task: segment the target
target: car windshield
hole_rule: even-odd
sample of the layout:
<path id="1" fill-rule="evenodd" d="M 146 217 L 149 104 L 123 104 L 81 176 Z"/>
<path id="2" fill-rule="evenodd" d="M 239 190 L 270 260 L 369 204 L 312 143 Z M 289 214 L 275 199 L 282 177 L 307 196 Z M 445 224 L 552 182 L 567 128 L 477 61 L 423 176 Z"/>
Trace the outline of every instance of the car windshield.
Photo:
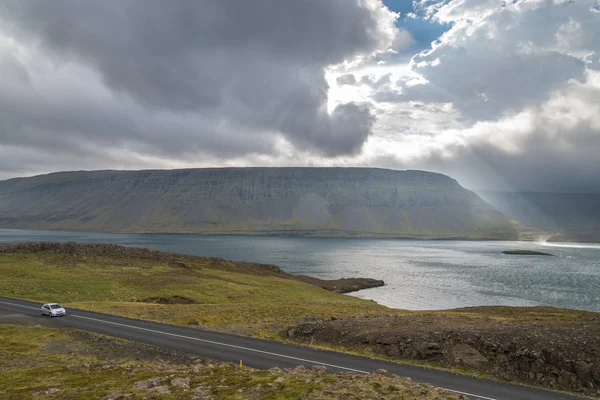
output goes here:
<path id="1" fill-rule="evenodd" d="M 54 304 L 50 306 L 52 309 L 56 309 L 63 308 L 58 304 Z"/>

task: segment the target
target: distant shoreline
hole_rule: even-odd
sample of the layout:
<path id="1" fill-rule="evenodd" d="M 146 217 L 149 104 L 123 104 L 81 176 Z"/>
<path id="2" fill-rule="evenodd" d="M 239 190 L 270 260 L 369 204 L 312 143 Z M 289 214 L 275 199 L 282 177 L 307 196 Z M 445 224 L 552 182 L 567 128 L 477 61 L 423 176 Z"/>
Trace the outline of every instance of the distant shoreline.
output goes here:
<path id="1" fill-rule="evenodd" d="M 83 230 L 72 229 L 68 230 L 58 229 L 44 229 L 22 228 L 0 227 L 0 230 L 17 231 L 48 232 L 76 233 L 107 234 L 116 235 L 120 234 L 133 235 L 170 235 L 232 237 L 259 237 L 282 238 L 312 238 L 335 239 L 363 239 L 386 240 L 440 241 L 462 241 L 485 242 L 512 242 L 535 243 L 542 243 L 539 239 L 530 238 L 510 239 L 505 239 L 478 237 L 459 236 L 443 237 L 413 236 L 392 235 L 356 234 L 305 234 L 290 232 L 241 232 L 237 233 L 221 232 L 194 232 L 190 231 L 184 232 L 158 231 L 105 231 Z M 569 239 L 568 237 L 558 237 L 543 240 L 543 243 L 553 243 L 559 244 L 563 243 L 584 244 L 600 244 L 600 241 L 586 241 Z"/>
<path id="2" fill-rule="evenodd" d="M 532 239 L 519 239 L 515 240 L 484 237 L 454 236 L 430 236 L 400 235 L 394 234 L 386 235 L 382 235 L 367 233 L 354 233 L 346 231 L 340 231 L 339 234 L 315 233 L 311 230 L 301 231 L 266 231 L 222 232 L 166 231 L 106 231 L 67 229 L 48 229 L 24 228 L 0 227 L 0 230 L 29 231 L 38 232 L 88 233 L 101 234 L 113 234 L 150 235 L 183 235 L 237 237 L 271 237 L 294 238 L 324 238 L 347 239 L 384 239 L 407 240 L 438 241 L 505 241 L 536 242 Z"/>

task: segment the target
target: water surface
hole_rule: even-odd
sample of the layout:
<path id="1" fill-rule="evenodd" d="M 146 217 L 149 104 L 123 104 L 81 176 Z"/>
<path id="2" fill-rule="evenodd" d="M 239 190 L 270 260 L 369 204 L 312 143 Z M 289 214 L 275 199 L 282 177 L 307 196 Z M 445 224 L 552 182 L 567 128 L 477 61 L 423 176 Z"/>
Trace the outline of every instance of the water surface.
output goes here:
<path id="1" fill-rule="evenodd" d="M 519 306 L 542 305 L 600 311 L 600 245 L 524 243 L 520 242 L 426 241 L 379 239 L 300 238 L 282 237 L 214 236 L 165 234 L 119 234 L 9 230 L 0 230 L 0 242 L 47 241 L 73 241 L 83 243 L 110 243 L 204 256 L 213 256 L 234 260 L 276 264 L 289 273 L 304 274 L 327 279 L 358 276 L 382 279 L 387 283 L 384 287 L 360 291 L 353 295 L 393 307 L 407 309 L 441 309 L 485 305 L 504 305 Z M 527 249 L 552 253 L 556 257 L 503 255 L 502 250 Z"/>

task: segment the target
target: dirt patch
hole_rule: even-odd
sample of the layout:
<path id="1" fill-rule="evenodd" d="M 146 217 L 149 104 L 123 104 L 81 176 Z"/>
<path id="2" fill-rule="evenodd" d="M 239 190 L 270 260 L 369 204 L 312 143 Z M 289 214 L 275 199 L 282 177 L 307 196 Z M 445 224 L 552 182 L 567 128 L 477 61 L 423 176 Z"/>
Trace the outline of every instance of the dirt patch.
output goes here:
<path id="1" fill-rule="evenodd" d="M 503 379 L 519 381 L 550 388 L 562 388 L 593 395 L 600 395 L 600 316 L 590 316 L 566 321 L 532 320 L 512 320 L 464 315 L 420 314 L 398 315 L 386 317 L 362 317 L 302 324 L 288 329 L 285 336 L 296 341 L 319 343 L 364 351 L 398 359 L 425 361 L 447 367 L 459 367 L 470 370 L 485 372 Z"/>
<path id="2" fill-rule="evenodd" d="M 177 305 L 186 304 L 198 304 L 195 300 L 182 296 L 174 295 L 176 296 L 164 297 L 152 297 L 141 300 L 140 302 L 148 303 L 163 304 L 168 304 L 172 305 L 179 304 Z"/>

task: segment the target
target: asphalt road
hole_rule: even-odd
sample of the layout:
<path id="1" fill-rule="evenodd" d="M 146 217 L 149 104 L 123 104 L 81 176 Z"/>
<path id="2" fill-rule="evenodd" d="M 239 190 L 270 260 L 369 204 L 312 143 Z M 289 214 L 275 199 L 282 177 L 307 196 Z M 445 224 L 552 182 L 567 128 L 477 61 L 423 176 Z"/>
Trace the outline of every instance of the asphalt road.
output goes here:
<path id="1" fill-rule="evenodd" d="M 32 302 L 0 297 L 0 310 L 44 318 L 44 325 L 81 329 L 151 344 L 210 358 L 238 363 L 242 360 L 244 365 L 267 370 L 272 367 L 291 368 L 301 365 L 308 367 L 316 365 L 324 365 L 332 372 L 344 372 L 367 373 L 381 369 L 422 382 L 462 394 L 473 400 L 554 400 L 581 399 L 579 397 L 487 380 L 457 375 L 446 372 L 376 360 L 335 352 L 318 350 L 310 348 L 183 327 L 126 318 L 99 313 L 72 309 L 67 309 L 67 316 L 52 319 L 40 316 L 40 304 Z"/>

